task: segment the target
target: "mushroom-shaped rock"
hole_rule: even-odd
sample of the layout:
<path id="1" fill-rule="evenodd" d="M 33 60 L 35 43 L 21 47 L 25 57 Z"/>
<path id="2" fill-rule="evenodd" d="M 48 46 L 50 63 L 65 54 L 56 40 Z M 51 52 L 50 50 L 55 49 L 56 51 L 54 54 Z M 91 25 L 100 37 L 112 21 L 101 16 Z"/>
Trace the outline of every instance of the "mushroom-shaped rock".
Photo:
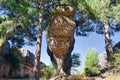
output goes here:
<path id="1" fill-rule="evenodd" d="M 57 67 L 57 74 L 60 75 L 66 73 L 63 70 L 64 61 L 67 55 L 70 54 L 71 54 L 72 51 L 74 46 L 74 37 L 75 23 L 73 19 L 74 15 L 74 9 L 72 7 L 68 6 L 60 6 L 56 7 L 55 9 L 53 9 L 49 18 L 49 23 L 46 33 L 47 31 L 47 38 L 48 50 L 47 48 L 48 53 L 51 58 L 52 61 L 56 63 Z"/>

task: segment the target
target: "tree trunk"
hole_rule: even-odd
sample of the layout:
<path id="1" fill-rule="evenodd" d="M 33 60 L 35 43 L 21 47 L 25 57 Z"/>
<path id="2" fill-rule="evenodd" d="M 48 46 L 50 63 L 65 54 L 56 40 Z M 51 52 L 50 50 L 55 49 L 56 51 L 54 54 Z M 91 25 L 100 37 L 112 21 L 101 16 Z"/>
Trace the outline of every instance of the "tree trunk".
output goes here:
<path id="1" fill-rule="evenodd" d="M 34 69 L 34 76 L 35 80 L 39 80 L 40 76 L 40 62 L 41 52 L 42 38 L 42 28 L 44 13 L 43 15 L 44 7 L 44 0 L 42 0 L 42 3 L 40 7 L 38 0 L 36 0 L 35 3 L 36 3 L 36 7 L 39 11 L 39 15 L 38 16 L 39 18 L 38 23 L 39 23 L 38 27 L 39 25 L 38 30 L 38 34 L 36 46 L 36 52 L 35 56 Z M 40 14 L 40 9 L 43 10 Z"/>
<path id="2" fill-rule="evenodd" d="M 112 53 L 113 53 L 112 44 L 110 37 L 109 26 L 108 22 L 104 24 L 104 34 L 105 40 L 106 50 L 107 56 L 107 60 L 109 60 Z"/>

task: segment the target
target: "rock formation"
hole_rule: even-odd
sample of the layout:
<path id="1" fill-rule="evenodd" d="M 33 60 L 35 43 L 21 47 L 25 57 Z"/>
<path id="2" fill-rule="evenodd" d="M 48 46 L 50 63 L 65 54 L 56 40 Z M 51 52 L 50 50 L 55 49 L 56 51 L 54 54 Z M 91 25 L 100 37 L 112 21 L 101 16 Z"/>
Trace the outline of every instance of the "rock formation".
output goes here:
<path id="1" fill-rule="evenodd" d="M 120 52 L 120 41 L 114 45 L 113 50 L 115 52 Z"/>
<path id="2" fill-rule="evenodd" d="M 71 71 L 70 70 L 70 66 L 67 65 L 71 64 L 71 61 L 73 60 L 69 59 L 67 60 L 69 61 L 66 61 L 68 56 L 71 56 L 71 53 L 74 47 L 74 37 L 75 23 L 73 19 L 74 17 L 74 9 L 72 7 L 68 6 L 62 6 L 64 5 L 60 6 L 59 6 L 53 9 L 49 18 L 49 24 L 47 30 L 47 35 L 46 33 L 47 39 L 48 48 L 47 51 L 51 59 L 57 66 L 57 73 L 55 74 L 59 75 L 64 74 L 69 74 L 67 70 Z"/>
<path id="3" fill-rule="evenodd" d="M 99 60 L 98 65 L 101 71 L 102 70 L 106 70 L 104 69 L 108 68 L 107 63 L 107 56 L 106 52 L 102 52 L 104 53 L 99 54 L 98 58 Z"/>
<path id="4" fill-rule="evenodd" d="M 105 52 L 101 53 L 98 55 L 99 63 L 98 61 L 98 66 L 102 73 L 106 72 L 106 70 L 107 72 L 110 67 L 111 67 L 107 60 L 107 53 Z"/>
<path id="5" fill-rule="evenodd" d="M 32 53 L 28 50 L 24 48 L 19 48 L 19 49 L 11 47 L 9 42 L 7 42 L 3 44 L 0 49 L 0 77 L 4 77 L 13 78 L 20 76 L 18 77 L 26 77 L 24 76 L 28 77 L 33 78 L 33 74 L 34 76 L 33 72 L 34 64 L 35 57 L 33 53 Z M 11 61 L 10 63 L 9 59 L 6 59 L 10 56 L 12 55 L 9 55 L 11 51 L 15 51 L 13 50 L 17 50 L 19 55 L 20 61 L 20 70 L 16 71 L 13 67 L 12 65 L 11 67 Z M 42 68 L 46 65 L 45 64 L 41 62 L 40 68 Z"/>

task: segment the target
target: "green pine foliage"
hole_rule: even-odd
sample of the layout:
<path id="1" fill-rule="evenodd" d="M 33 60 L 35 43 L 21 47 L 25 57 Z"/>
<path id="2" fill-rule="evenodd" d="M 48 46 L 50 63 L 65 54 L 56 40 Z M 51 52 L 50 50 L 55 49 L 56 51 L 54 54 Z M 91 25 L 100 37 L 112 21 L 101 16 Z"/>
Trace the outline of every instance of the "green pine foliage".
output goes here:
<path id="1" fill-rule="evenodd" d="M 109 62 L 110 64 L 113 68 L 118 67 L 120 66 L 120 52 L 116 52 L 118 53 L 114 53 L 111 57 L 111 58 Z"/>
<path id="2" fill-rule="evenodd" d="M 72 67 L 74 68 L 80 66 L 81 60 L 80 62 L 80 57 L 79 53 L 75 53 L 71 56 L 72 58 Z"/>
<path id="3" fill-rule="evenodd" d="M 72 6 L 77 7 L 80 1 L 81 0 L 61 0 L 62 4 L 64 4 Z"/>
<path id="4" fill-rule="evenodd" d="M 9 1 L 2 1 L 3 6 L 8 10 L 9 10 L 8 20 L 12 20 L 14 23 L 15 25 L 16 23 L 15 28 L 17 24 L 18 25 L 21 25 L 23 28 L 27 26 L 32 26 L 33 23 L 35 23 L 35 18 L 32 16 L 36 16 L 38 14 L 36 8 L 32 7 L 32 2 L 28 0 L 11 0 Z M 10 27 L 12 27 L 11 25 Z"/>
<path id="5" fill-rule="evenodd" d="M 4 41 L 9 39 L 12 40 L 13 40 L 13 45 L 16 41 L 17 45 L 16 47 L 22 47 L 23 44 L 32 45 L 33 45 L 33 41 L 37 40 L 36 39 L 37 31 L 38 30 L 34 28 L 36 28 L 38 23 L 37 20 L 38 17 L 36 16 L 39 14 L 36 8 L 34 7 L 36 6 L 32 4 L 34 3 L 30 0 L 0 0 L 1 5 L 1 9 L 5 10 L 4 9 L 7 11 L 5 15 L 4 17 L 4 15 L 0 17 L 0 47 L 4 42 Z M 26 38 L 30 41 L 26 42 L 24 41 L 24 38 Z M 22 42 L 19 42 L 20 41 Z"/>
<path id="6" fill-rule="evenodd" d="M 85 66 L 85 72 L 86 76 L 95 76 L 99 74 L 100 74 L 100 70 L 98 68 L 98 58 L 96 50 L 92 48 L 90 48 L 87 53 L 86 55 Z"/>
<path id="7" fill-rule="evenodd" d="M 103 1 L 99 0 L 92 0 L 94 1 L 88 0 L 82 0 L 79 4 L 79 10 L 82 12 L 87 14 L 89 18 L 90 17 L 92 19 L 101 20 L 99 21 L 103 22 L 103 25 L 106 21 L 108 17 L 110 21 L 111 20 L 114 21 L 114 20 L 118 21 L 120 18 L 120 13 L 119 15 L 120 8 L 120 4 L 118 4 L 115 6 L 113 6 L 110 0 L 101 0 Z"/>
<path id="8" fill-rule="evenodd" d="M 120 74 L 120 52 L 115 52 L 115 53 L 111 55 L 110 60 L 108 63 L 110 66 L 109 72 L 113 75 L 115 75 Z"/>
<path id="9" fill-rule="evenodd" d="M 55 76 L 56 66 L 57 65 L 53 64 L 49 66 L 46 66 L 42 69 L 40 70 L 41 76 L 41 80 L 47 80 L 54 76 Z"/>
<path id="10" fill-rule="evenodd" d="M 15 71 L 20 71 L 21 63 L 21 57 L 18 51 L 19 50 L 13 49 L 8 53 L 10 54 L 7 54 L 6 58 L 7 60 L 10 64 L 11 68 Z"/>

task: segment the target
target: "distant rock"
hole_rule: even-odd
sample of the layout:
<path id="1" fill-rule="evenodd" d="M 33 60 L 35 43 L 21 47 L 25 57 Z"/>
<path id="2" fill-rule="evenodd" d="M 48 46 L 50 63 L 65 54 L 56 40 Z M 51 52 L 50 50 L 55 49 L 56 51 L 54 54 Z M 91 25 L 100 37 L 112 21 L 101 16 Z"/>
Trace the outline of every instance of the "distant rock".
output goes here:
<path id="1" fill-rule="evenodd" d="M 10 50 L 10 44 L 7 40 L 5 43 L 0 46 L 0 55 L 5 56 L 8 54 L 9 54 Z"/>
<path id="2" fill-rule="evenodd" d="M 107 56 L 106 52 L 101 53 L 99 56 L 98 54 L 98 58 L 99 60 L 98 65 L 100 69 L 100 70 L 104 70 L 108 68 L 107 57 Z"/>
<path id="3" fill-rule="evenodd" d="M 117 44 L 116 43 L 114 47 L 113 45 L 113 51 L 116 52 L 120 52 L 120 43 L 119 41 Z"/>
<path id="4" fill-rule="evenodd" d="M 33 65 L 34 65 L 35 55 L 25 48 L 21 48 L 17 50 L 21 51 L 20 52 L 21 56 L 26 58 L 26 61 L 32 64 Z"/>
<path id="5" fill-rule="evenodd" d="M 28 53 L 28 50 L 25 48 L 21 48 L 17 49 L 21 52 L 21 56 L 24 57 L 26 57 Z"/>
<path id="6" fill-rule="evenodd" d="M 19 49 L 12 47 L 11 46 L 9 42 L 5 42 L 1 47 L 0 45 L 0 77 L 12 77 L 21 76 L 22 77 L 27 76 L 32 78 L 34 74 L 33 71 L 34 67 L 35 55 L 31 52 L 28 50 L 24 48 L 19 48 Z M 8 53 L 9 55 L 11 51 L 14 51 L 12 50 L 17 50 L 21 56 L 20 55 L 21 58 L 19 59 L 25 58 L 23 59 L 26 61 L 22 62 L 20 69 L 20 71 L 15 71 L 7 59 L 6 60 Z M 42 61 L 40 64 L 40 69 L 44 68 L 46 66 Z"/>
<path id="7" fill-rule="evenodd" d="M 40 69 L 42 69 L 47 65 L 45 63 L 41 62 L 40 63 Z"/>

